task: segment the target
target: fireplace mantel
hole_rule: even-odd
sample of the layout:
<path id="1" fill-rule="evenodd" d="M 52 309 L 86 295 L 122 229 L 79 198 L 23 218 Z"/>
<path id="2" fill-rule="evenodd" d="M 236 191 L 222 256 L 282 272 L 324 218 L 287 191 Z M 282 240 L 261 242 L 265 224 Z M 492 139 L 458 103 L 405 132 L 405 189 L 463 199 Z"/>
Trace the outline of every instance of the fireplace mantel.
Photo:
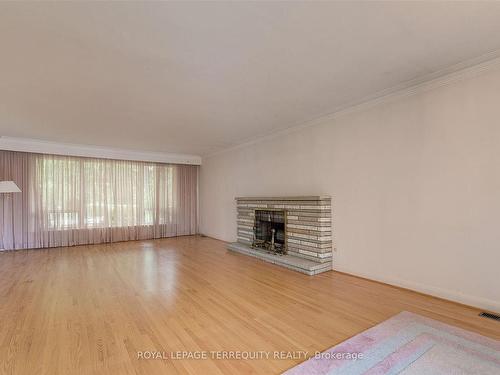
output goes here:
<path id="1" fill-rule="evenodd" d="M 291 197 L 236 197 L 235 199 L 237 202 L 241 200 L 248 201 L 282 201 L 286 202 L 291 201 L 317 201 L 326 200 L 331 203 L 331 197 L 329 196 L 293 196 Z"/>
<path id="2" fill-rule="evenodd" d="M 295 196 L 291 197 L 236 197 L 238 215 L 237 220 L 237 242 L 229 245 L 227 249 L 242 253 L 310 275 L 332 270 L 332 233 L 331 210 L 331 198 L 327 196 Z M 254 240 L 255 211 L 263 209 L 274 210 L 284 210 L 286 214 L 286 239 L 288 255 L 276 255 L 263 250 L 252 247 Z"/>

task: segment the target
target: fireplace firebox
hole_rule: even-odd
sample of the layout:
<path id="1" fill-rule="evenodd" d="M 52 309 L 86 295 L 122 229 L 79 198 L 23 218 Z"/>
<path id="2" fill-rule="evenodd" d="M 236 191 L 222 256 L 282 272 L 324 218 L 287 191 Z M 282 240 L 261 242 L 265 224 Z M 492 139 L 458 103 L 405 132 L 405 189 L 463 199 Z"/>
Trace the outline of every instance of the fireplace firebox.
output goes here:
<path id="1" fill-rule="evenodd" d="M 315 275 L 332 269 L 332 234 L 331 211 L 331 198 L 327 196 L 313 196 L 275 197 L 237 197 L 237 241 L 228 245 L 229 250 L 250 256 L 300 272 L 310 275 Z"/>
<path id="2" fill-rule="evenodd" d="M 283 210 L 273 210 L 255 209 L 254 239 L 252 247 L 266 250 L 276 254 L 286 254 L 287 252 L 285 227 L 286 229 L 286 212 Z"/>

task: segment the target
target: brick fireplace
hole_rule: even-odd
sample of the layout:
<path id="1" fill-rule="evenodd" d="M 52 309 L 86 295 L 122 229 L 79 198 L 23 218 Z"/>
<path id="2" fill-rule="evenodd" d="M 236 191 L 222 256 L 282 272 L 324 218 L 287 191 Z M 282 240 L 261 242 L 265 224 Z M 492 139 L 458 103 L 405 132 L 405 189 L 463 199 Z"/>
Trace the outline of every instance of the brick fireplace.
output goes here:
<path id="1" fill-rule="evenodd" d="M 236 197 L 237 209 L 237 242 L 230 244 L 227 249 L 248 255 L 310 275 L 332 270 L 332 239 L 331 198 L 324 196 L 304 196 L 300 197 Z"/>

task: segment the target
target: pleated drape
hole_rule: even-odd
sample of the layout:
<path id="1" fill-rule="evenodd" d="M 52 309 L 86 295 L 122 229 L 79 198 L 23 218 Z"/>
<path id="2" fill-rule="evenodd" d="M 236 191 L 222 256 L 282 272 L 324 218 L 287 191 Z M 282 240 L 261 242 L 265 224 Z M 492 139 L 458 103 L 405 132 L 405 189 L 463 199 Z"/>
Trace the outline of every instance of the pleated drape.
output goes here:
<path id="1" fill-rule="evenodd" d="M 0 194 L 0 250 L 92 244 L 129 240 L 148 239 L 193 234 L 197 234 L 197 204 L 198 170 L 197 166 L 62 156 L 6 151 L 0 151 L 0 180 L 14 180 L 23 193 Z"/>

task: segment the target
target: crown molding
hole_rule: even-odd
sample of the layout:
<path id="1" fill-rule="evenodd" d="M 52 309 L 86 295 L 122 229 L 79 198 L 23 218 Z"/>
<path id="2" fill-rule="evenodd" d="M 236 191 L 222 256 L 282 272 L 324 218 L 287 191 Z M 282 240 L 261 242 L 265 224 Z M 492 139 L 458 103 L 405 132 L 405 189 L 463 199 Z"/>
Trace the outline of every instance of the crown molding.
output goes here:
<path id="1" fill-rule="evenodd" d="M 197 155 L 182 154 L 139 151 L 91 146 L 66 143 L 61 143 L 24 138 L 0 136 L 0 150 L 16 151 L 58 155 L 87 157 L 111 159 L 165 163 L 195 165 L 201 165 L 201 157 Z"/>
<path id="2" fill-rule="evenodd" d="M 209 158 L 221 154 L 250 146 L 263 141 L 280 137 L 331 121 L 343 116 L 366 110 L 373 107 L 399 99 L 432 90 L 471 78 L 496 68 L 500 67 L 500 50 L 495 50 L 478 57 L 464 61 L 446 68 L 418 78 L 410 80 L 398 85 L 378 92 L 355 102 L 352 102 L 333 111 L 305 122 L 293 124 L 286 128 L 270 132 L 261 136 L 253 137 L 234 145 L 203 155 L 202 158 Z"/>

